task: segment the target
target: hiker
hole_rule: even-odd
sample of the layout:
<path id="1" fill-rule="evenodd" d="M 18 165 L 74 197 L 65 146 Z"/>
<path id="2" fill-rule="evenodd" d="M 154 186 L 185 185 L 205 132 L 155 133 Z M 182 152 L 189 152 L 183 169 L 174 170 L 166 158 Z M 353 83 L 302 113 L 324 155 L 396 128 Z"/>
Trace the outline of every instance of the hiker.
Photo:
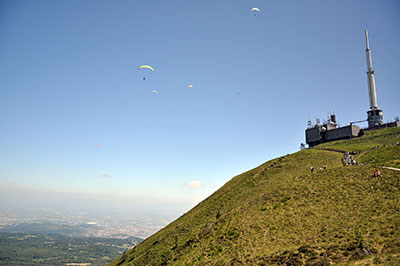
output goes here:
<path id="1" fill-rule="evenodd" d="M 378 177 L 382 175 L 381 174 L 379 170 L 376 170 L 374 173 L 374 177 Z"/>
<path id="2" fill-rule="evenodd" d="M 314 168 L 312 165 L 310 168 L 311 174 L 312 172 L 313 174 Z"/>

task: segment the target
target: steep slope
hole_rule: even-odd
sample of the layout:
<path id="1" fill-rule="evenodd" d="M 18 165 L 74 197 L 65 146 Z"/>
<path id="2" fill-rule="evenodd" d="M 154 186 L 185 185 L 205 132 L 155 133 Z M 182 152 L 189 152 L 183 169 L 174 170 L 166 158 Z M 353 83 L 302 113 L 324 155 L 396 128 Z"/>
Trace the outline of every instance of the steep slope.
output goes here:
<path id="1" fill-rule="evenodd" d="M 372 174 L 376 168 L 372 165 L 343 166 L 342 161 L 342 153 L 316 149 L 310 149 L 269 161 L 258 167 L 233 178 L 220 189 L 191 210 L 114 261 L 111 265 L 271 265 L 277 264 L 296 265 L 327 265 L 331 263 L 343 264 L 348 263 L 400 265 L 400 172 L 381 168 L 382 177 L 374 178 Z M 394 157 L 399 151 L 396 144 L 400 137 L 400 129 L 387 129 L 369 133 L 361 138 L 324 144 L 322 148 L 351 151 L 357 150 L 359 156 L 377 156 L 380 165 L 400 159 Z M 384 161 L 379 158 L 377 145 L 395 150 L 385 153 Z M 309 171 L 311 166 L 315 168 L 314 172 Z"/>

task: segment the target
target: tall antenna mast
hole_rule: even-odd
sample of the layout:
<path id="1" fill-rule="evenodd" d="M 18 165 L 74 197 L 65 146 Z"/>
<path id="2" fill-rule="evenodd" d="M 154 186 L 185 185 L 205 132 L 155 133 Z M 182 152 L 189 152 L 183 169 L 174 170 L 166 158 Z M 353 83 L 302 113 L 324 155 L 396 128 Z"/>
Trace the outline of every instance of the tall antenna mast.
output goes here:
<path id="1" fill-rule="evenodd" d="M 365 29 L 366 47 L 367 68 L 368 69 L 367 73 L 368 77 L 368 89 L 369 93 L 370 109 L 373 110 L 378 110 L 377 98 L 375 80 L 374 70 L 373 70 L 372 66 L 371 51 L 369 45 L 368 35 L 368 31 L 366 30 Z"/>
<path id="2" fill-rule="evenodd" d="M 367 68 L 368 84 L 369 99 L 370 105 L 370 109 L 371 110 L 367 111 L 368 116 L 367 121 L 368 119 L 368 127 L 371 128 L 379 126 L 383 124 L 383 121 L 382 110 L 378 109 L 377 98 L 374 70 L 373 70 L 372 66 L 371 51 L 369 45 L 368 35 L 368 31 L 366 30 L 365 29 L 366 47 Z"/>

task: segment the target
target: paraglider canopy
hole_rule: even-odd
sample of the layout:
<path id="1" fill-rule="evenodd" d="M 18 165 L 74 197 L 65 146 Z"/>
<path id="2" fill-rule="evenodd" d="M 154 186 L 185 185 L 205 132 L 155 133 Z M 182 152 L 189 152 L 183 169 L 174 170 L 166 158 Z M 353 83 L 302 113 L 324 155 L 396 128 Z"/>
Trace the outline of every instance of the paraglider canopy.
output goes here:
<path id="1" fill-rule="evenodd" d="M 142 65 L 138 67 L 138 70 L 143 69 L 151 69 L 149 70 L 154 71 L 154 68 L 149 65 Z M 145 76 L 144 78 L 143 76 L 143 80 L 146 80 Z"/>
<path id="2" fill-rule="evenodd" d="M 254 14 L 255 17 L 259 11 L 260 13 L 260 9 L 255 7 L 251 8 L 251 10 Z"/>
<path id="3" fill-rule="evenodd" d="M 156 90 L 152 90 L 153 95 L 154 94 L 158 94 L 159 92 Z"/>
<path id="4" fill-rule="evenodd" d="M 192 88 L 193 88 L 193 85 L 190 85 L 187 87 Z"/>
<path id="5" fill-rule="evenodd" d="M 151 70 L 154 71 L 154 68 L 148 65 L 142 65 L 138 67 L 138 71 L 139 69 L 143 69 L 146 68 Z"/>

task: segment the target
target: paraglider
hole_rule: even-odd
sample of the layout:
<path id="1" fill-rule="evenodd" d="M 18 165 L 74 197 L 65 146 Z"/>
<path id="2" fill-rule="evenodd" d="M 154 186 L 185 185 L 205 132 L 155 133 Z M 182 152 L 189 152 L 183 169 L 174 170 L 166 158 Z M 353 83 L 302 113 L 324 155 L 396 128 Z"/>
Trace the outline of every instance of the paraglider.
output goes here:
<path id="1" fill-rule="evenodd" d="M 149 70 L 154 71 L 154 68 L 149 65 L 142 65 L 138 67 L 138 70 L 143 69 L 151 69 Z M 147 78 L 143 77 L 143 81 L 144 80 Z"/>
<path id="2" fill-rule="evenodd" d="M 152 92 L 154 96 L 158 94 L 159 92 L 156 90 L 152 90 Z"/>
<path id="3" fill-rule="evenodd" d="M 190 85 L 187 87 L 192 88 L 193 88 L 193 85 Z"/>
<path id="4" fill-rule="evenodd" d="M 251 10 L 254 14 L 255 17 L 259 11 L 260 13 L 260 9 L 255 7 L 251 8 Z"/>
<path id="5" fill-rule="evenodd" d="M 146 68 L 151 70 L 154 71 L 154 68 L 148 65 L 142 65 L 138 67 L 138 71 L 140 69 Z"/>
<path id="6" fill-rule="evenodd" d="M 100 148 L 101 146 L 101 144 L 97 144 L 97 147 Z"/>

